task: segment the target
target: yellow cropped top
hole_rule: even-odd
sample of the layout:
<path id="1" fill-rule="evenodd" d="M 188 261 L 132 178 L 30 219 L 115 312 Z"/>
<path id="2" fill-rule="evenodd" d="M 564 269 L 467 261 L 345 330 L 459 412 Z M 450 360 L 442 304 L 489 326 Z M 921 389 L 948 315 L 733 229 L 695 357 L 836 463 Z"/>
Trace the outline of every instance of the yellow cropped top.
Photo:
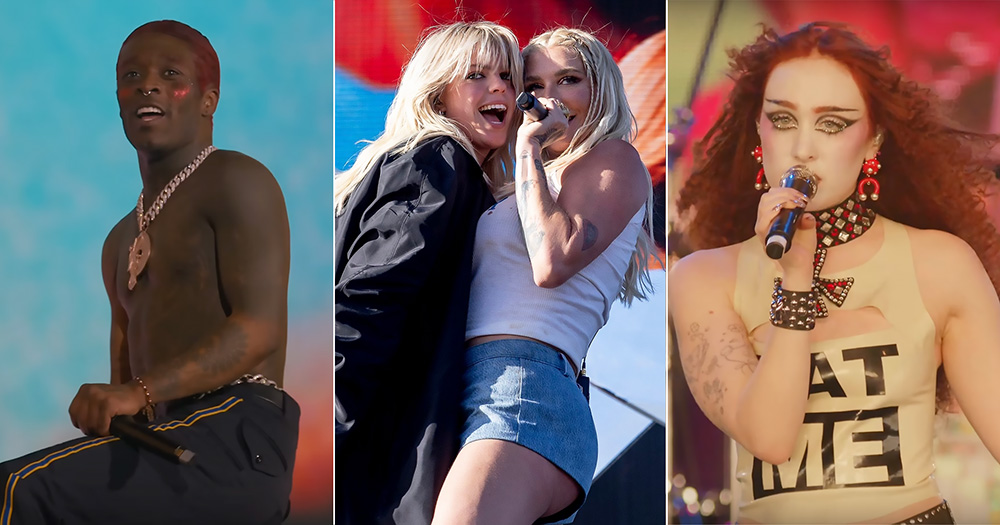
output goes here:
<path id="1" fill-rule="evenodd" d="M 804 421 L 790 460 L 778 466 L 762 461 L 737 444 L 737 479 L 740 494 L 738 518 L 765 523 L 848 523 L 876 518 L 939 494 L 935 480 L 932 448 L 936 376 L 935 326 L 922 301 L 917 284 L 908 234 L 902 225 L 880 216 L 885 231 L 883 245 L 870 260 L 853 268 L 821 275 L 825 278 L 854 277 L 854 284 L 841 310 L 877 307 L 891 326 L 877 331 L 812 343 L 811 382 Z M 755 237 L 740 246 L 734 304 L 748 331 L 769 322 L 770 296 L 778 269 Z M 758 357 L 762 350 L 753 341 Z M 839 309 L 828 302 L 830 310 Z"/>

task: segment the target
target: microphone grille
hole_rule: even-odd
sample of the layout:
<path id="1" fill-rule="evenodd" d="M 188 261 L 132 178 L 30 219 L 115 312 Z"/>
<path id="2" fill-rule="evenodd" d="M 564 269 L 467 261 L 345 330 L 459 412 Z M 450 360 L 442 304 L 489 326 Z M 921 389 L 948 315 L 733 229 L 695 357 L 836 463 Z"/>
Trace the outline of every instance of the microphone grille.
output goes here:
<path id="1" fill-rule="evenodd" d="M 803 165 L 796 165 L 789 168 L 782 177 L 780 183 L 780 187 L 790 187 L 796 189 L 810 198 L 814 197 L 816 193 L 818 184 L 818 180 L 814 173 L 807 167 Z"/>
<path id="2" fill-rule="evenodd" d="M 528 110 L 534 105 L 535 101 L 534 97 L 530 94 L 526 92 L 522 92 L 517 96 L 516 101 L 517 106 L 523 110 Z"/>

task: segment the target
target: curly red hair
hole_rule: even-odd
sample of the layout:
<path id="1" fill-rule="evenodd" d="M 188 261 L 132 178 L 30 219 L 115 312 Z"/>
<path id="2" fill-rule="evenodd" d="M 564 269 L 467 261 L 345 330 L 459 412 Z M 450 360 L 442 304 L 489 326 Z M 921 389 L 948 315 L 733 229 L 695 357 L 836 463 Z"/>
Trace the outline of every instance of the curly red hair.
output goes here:
<path id="1" fill-rule="evenodd" d="M 753 184 L 759 166 L 750 153 L 757 144 L 756 123 L 760 113 L 765 85 L 773 68 L 782 61 L 818 53 L 844 64 L 852 73 L 869 111 L 873 130 L 881 128 L 884 138 L 879 159 L 882 165 L 878 178 L 881 187 L 880 200 L 867 204 L 879 214 L 916 228 L 944 230 L 963 239 L 975 250 L 1000 294 L 1000 237 L 986 212 L 984 193 L 995 175 L 986 162 L 987 153 L 997 137 L 959 129 L 944 113 L 943 105 L 932 91 L 906 78 L 889 62 L 889 48 L 873 49 L 842 24 L 815 21 L 781 37 L 766 26 L 756 41 L 740 50 L 730 50 L 730 77 L 735 83 L 720 117 L 696 147 L 696 168 L 679 194 L 678 209 L 687 222 L 684 228 L 685 239 L 694 250 L 735 244 L 753 236 L 759 195 Z M 946 383 L 939 378 L 939 402 L 945 399 Z"/>

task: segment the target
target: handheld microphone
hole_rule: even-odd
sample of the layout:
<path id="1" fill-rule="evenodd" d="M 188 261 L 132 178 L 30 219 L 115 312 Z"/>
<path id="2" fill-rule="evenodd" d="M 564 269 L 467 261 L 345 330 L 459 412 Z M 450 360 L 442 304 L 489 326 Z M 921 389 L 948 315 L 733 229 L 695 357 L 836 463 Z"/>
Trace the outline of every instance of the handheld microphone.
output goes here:
<path id="1" fill-rule="evenodd" d="M 516 99 L 516 105 L 524 112 L 530 115 L 537 120 L 542 120 L 547 117 L 548 113 L 547 109 L 531 94 L 526 92 L 521 92 Z"/>
<path id="2" fill-rule="evenodd" d="M 150 451 L 161 455 L 180 464 L 188 464 L 194 459 L 195 453 L 175 443 L 169 439 L 145 426 L 139 424 L 128 417 L 119 415 L 112 417 L 110 424 L 110 433 L 115 436 L 138 447 L 144 448 Z"/>
<path id="3" fill-rule="evenodd" d="M 773 259 L 780 259 L 790 248 L 793 236 L 798 223 L 804 210 L 804 206 L 798 206 L 792 209 L 783 208 L 772 224 L 766 238 L 766 245 L 765 250 L 768 256 Z M 780 182 L 780 187 L 792 188 L 797 190 L 811 199 L 816 194 L 818 181 L 813 173 L 806 167 L 802 165 L 797 165 L 788 169 Z"/>

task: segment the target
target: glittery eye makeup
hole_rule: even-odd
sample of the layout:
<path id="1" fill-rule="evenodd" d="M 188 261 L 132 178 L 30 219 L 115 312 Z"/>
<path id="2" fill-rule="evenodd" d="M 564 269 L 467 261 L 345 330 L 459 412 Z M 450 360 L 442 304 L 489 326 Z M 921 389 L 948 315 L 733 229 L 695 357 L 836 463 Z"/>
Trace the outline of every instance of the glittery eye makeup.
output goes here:
<path id="1" fill-rule="evenodd" d="M 842 132 L 860 120 L 858 119 L 847 119 L 839 116 L 831 115 L 823 115 L 817 121 L 815 130 L 832 135 Z M 767 118 L 777 130 L 795 129 L 799 126 L 797 120 L 789 113 L 782 111 L 776 112 L 764 112 Z"/>
<path id="2" fill-rule="evenodd" d="M 780 130 L 787 129 L 793 129 L 797 127 L 797 122 L 788 112 L 773 112 L 769 113 L 765 112 L 765 115 L 775 128 Z"/>
<path id="3" fill-rule="evenodd" d="M 852 125 L 856 123 L 858 119 L 849 120 L 841 117 L 829 116 L 821 118 L 817 123 L 816 129 L 827 134 L 836 134 L 842 132 Z"/>

